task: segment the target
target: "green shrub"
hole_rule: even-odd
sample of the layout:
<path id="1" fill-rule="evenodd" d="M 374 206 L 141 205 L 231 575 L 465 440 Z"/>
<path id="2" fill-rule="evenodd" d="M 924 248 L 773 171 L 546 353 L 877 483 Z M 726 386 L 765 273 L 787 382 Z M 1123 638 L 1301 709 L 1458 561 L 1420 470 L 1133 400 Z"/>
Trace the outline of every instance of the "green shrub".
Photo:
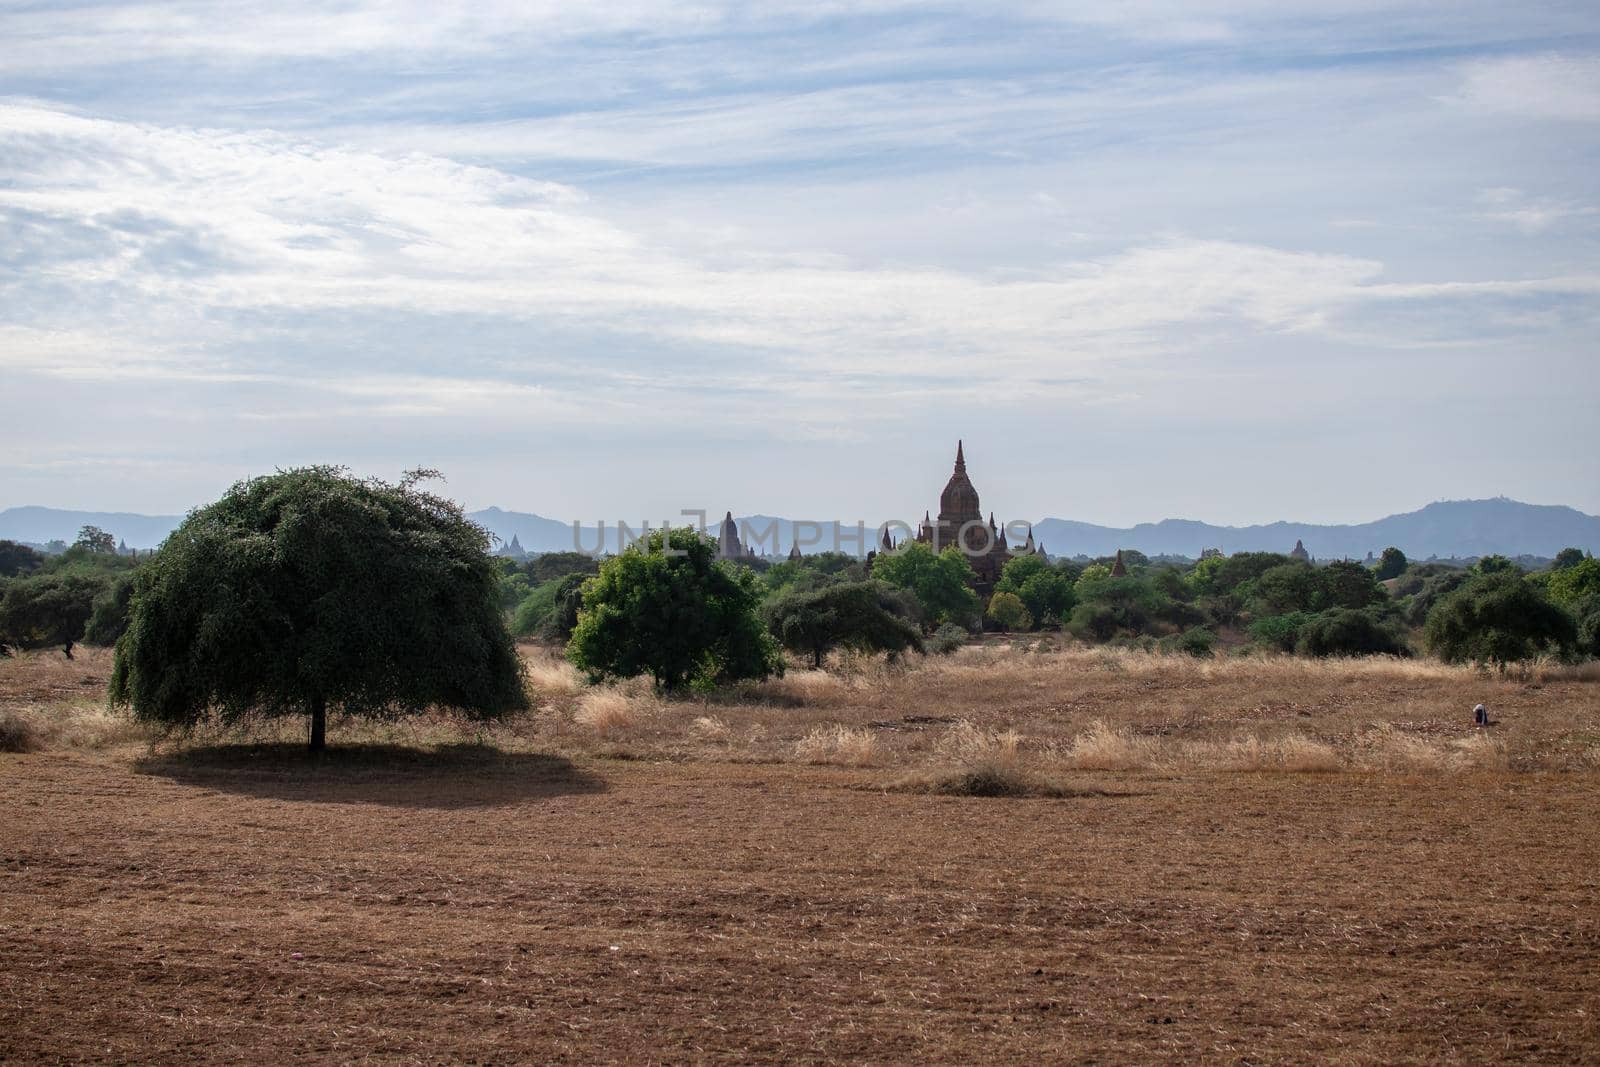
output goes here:
<path id="1" fill-rule="evenodd" d="M 1214 653 L 1216 634 L 1202 627 L 1193 627 L 1180 634 L 1164 639 L 1161 643 L 1162 650 L 1171 653 L 1180 653 L 1200 658 L 1210 658 Z"/>
<path id="2" fill-rule="evenodd" d="M 1504 667 L 1509 663 L 1526 661 L 1544 653 L 1564 654 L 1575 650 L 1578 634 L 1573 618 L 1546 598 L 1538 588 L 1516 571 L 1494 570 L 1478 576 L 1439 603 L 1428 616 L 1424 633 L 1430 650 L 1448 662 L 1475 661 Z"/>
<path id="3" fill-rule="evenodd" d="M 1316 657 L 1381 655 L 1410 656 L 1411 651 L 1403 636 L 1389 623 L 1373 611 L 1348 608 L 1337 608 L 1310 618 L 1299 629 L 1294 648 L 1297 654 Z"/>
<path id="4" fill-rule="evenodd" d="M 966 629 L 954 624 L 946 623 L 938 628 L 925 642 L 925 651 L 930 654 L 947 655 L 962 647 L 968 642 L 970 635 Z"/>
<path id="5" fill-rule="evenodd" d="M 84 641 L 88 644 L 107 647 L 113 646 L 127 629 L 130 617 L 132 596 L 135 584 L 133 576 L 124 574 L 116 578 L 96 596 L 84 632 Z"/>
<path id="6" fill-rule="evenodd" d="M 840 646 L 864 653 L 887 652 L 891 658 L 908 649 L 922 650 L 923 644 L 919 627 L 905 613 L 910 609 L 898 590 L 876 581 L 835 583 L 813 590 L 789 589 L 766 602 L 761 611 L 773 635 L 789 650 L 812 656 L 814 666 L 820 668 L 827 652 Z"/>
<path id="7" fill-rule="evenodd" d="M 657 531 L 601 564 L 599 572 L 584 588 L 581 609 L 568 648 L 568 658 L 592 680 L 650 674 L 658 690 L 675 691 L 693 684 L 700 688 L 782 672 L 781 649 L 757 617 L 760 595 L 756 577 L 749 569 L 725 566 L 715 560 L 715 543 L 690 529 L 674 529 L 669 532 Z"/>
<path id="8" fill-rule="evenodd" d="M 1311 620 L 1312 614 L 1305 612 L 1293 612 L 1284 614 L 1259 618 L 1250 625 L 1249 632 L 1253 641 L 1260 645 L 1285 652 L 1294 652 L 1302 628 Z"/>
<path id="9" fill-rule="evenodd" d="M 1025 631 L 1031 628 L 1033 620 L 1027 608 L 1016 594 L 1008 592 L 995 592 L 992 597 L 985 616 L 1002 631 Z"/>

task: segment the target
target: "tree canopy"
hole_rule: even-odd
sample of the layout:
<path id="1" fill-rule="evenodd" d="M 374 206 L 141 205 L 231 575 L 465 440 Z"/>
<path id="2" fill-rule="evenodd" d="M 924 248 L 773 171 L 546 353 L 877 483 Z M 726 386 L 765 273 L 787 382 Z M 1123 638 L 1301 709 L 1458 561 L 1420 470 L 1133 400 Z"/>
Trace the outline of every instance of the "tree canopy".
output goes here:
<path id="1" fill-rule="evenodd" d="M 1429 649 L 1449 663 L 1472 661 L 1495 664 L 1502 669 L 1509 663 L 1529 660 L 1542 653 L 1567 653 L 1576 645 L 1577 635 L 1574 620 L 1518 572 L 1501 571 L 1480 575 L 1438 603 L 1426 619 L 1425 636 Z"/>
<path id="2" fill-rule="evenodd" d="M 8 582 L 0 599 L 0 647 L 32 649 L 59 645 L 68 648 L 82 637 L 96 600 L 108 586 L 104 576 L 77 569 L 68 569 L 53 573 L 35 574 Z"/>
<path id="3" fill-rule="evenodd" d="M 1585 558 L 1571 565 L 1556 571 L 1549 575 L 1547 586 L 1551 599 L 1564 606 L 1569 606 L 1590 595 L 1600 594 L 1600 559 Z"/>
<path id="4" fill-rule="evenodd" d="M 704 687 L 782 672 L 780 649 L 756 615 L 761 598 L 755 574 L 746 569 L 716 562 L 714 542 L 690 529 L 658 530 L 601 564 L 599 573 L 583 587 L 581 608 L 568 647 L 568 658 L 593 680 L 649 674 L 659 690 L 674 691 L 691 684 Z"/>
<path id="5" fill-rule="evenodd" d="M 877 580 L 842 582 L 811 589 L 789 587 L 769 601 L 762 609 L 772 633 L 789 650 L 811 656 L 815 667 L 821 667 L 826 653 L 840 646 L 860 652 L 887 652 L 892 657 L 908 649 L 923 650 L 921 632 L 908 613 L 911 608 L 893 587 Z"/>
<path id="6" fill-rule="evenodd" d="M 411 476 L 398 485 L 350 476 L 340 468 L 310 466 L 236 483 L 220 501 L 191 513 L 136 576 L 127 631 L 117 647 L 110 697 L 145 721 L 187 728 L 215 717 L 229 724 L 257 717 L 309 716 L 312 750 L 323 748 L 327 711 L 389 719 L 439 705 L 483 721 L 527 706 L 522 667 L 496 602 L 499 569 L 488 554 L 489 535 L 464 517 L 456 504 L 420 490 Z"/>
<path id="7" fill-rule="evenodd" d="M 30 572 L 38 568 L 44 561 L 43 555 L 29 546 L 10 540 L 0 540 L 0 577 L 12 577 Z"/>
<path id="8" fill-rule="evenodd" d="M 83 548 L 91 552 L 106 553 L 114 553 L 116 549 L 116 542 L 113 535 L 93 525 L 84 525 L 80 529 L 75 542 L 75 547 Z"/>
<path id="9" fill-rule="evenodd" d="M 979 601 L 970 584 L 974 577 L 971 566 L 960 548 L 952 544 L 936 555 L 927 544 L 913 541 L 893 551 L 876 555 L 872 570 L 872 577 L 912 592 L 924 611 L 924 627 L 936 627 L 947 622 L 965 625 L 975 623 L 979 615 Z"/>
<path id="10" fill-rule="evenodd" d="M 1405 570 L 1408 564 L 1408 560 L 1403 551 L 1396 547 L 1392 546 L 1384 549 L 1375 572 L 1375 578 L 1381 581 L 1399 577 Z"/>
<path id="11" fill-rule="evenodd" d="M 1030 629 L 1033 624 L 1033 618 L 1020 597 L 1013 593 L 1001 591 L 992 596 L 985 616 L 1003 631 L 1017 631 Z"/>

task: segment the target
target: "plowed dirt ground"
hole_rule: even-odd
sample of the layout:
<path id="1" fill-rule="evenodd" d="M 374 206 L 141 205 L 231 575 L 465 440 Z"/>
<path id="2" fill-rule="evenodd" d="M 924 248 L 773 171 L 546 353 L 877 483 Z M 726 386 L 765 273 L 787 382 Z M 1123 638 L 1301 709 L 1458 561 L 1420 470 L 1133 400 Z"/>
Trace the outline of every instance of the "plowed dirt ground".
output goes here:
<path id="1" fill-rule="evenodd" d="M 782 765 L 549 758 L 464 748 L 434 754 L 354 748 L 313 766 L 289 746 L 153 757 L 129 750 L 0 756 L 0 1061 L 297 1062 L 1140 1061 L 1173 1057 L 1233 1062 L 1595 1062 L 1600 1054 L 1600 777 L 1592 773 L 1078 775 L 1089 795 L 1064 799 L 962 798 L 882 793 L 874 771 Z"/>

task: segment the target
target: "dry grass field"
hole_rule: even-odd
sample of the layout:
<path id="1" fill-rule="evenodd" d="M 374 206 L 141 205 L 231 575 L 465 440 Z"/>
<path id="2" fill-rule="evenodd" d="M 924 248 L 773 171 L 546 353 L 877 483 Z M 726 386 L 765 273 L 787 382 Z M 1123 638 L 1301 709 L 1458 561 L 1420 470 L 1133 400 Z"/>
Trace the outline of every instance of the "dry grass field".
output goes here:
<path id="1" fill-rule="evenodd" d="M 662 702 L 637 685 L 588 689 L 560 661 L 528 648 L 537 712 L 479 735 L 448 722 L 333 726 L 329 757 L 309 762 L 292 726 L 251 735 L 154 739 L 104 708 L 105 652 L 0 659 L 0 747 L 0 792 L 0 1061 L 511 1062 L 1148 1060 L 1158 1057 L 1247 1062 L 1594 1062 L 1600 1038 L 1600 674 L 1551 666 L 1508 680 L 1426 662 L 1205 661 L 1018 642 L 895 666 L 850 659 L 710 698 Z M 1497 724 L 1477 731 L 1469 711 L 1482 700 Z"/>

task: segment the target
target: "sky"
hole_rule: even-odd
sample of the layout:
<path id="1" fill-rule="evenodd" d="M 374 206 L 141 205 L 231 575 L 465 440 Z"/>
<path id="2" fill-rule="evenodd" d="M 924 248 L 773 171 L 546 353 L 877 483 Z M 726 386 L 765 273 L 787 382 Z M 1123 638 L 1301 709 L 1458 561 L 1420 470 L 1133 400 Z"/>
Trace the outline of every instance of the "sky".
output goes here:
<path id="1" fill-rule="evenodd" d="M 1120 525 L 1177 516 L 1220 523 L 1365 521 L 1441 499 L 1498 496 L 1600 510 L 1600 7 L 1575 3 L 1187 0 L 989 5 L 891 0 L 578 4 L 567 2 L 23 3 L 0 10 L 0 503 L 173 514 L 217 498 L 235 479 L 316 462 L 392 479 L 411 467 L 439 468 L 454 499 L 582 521 L 673 517 L 685 509 L 876 521 L 934 510 L 959 437 L 982 502 L 1003 520 L 1051 516 Z"/>

